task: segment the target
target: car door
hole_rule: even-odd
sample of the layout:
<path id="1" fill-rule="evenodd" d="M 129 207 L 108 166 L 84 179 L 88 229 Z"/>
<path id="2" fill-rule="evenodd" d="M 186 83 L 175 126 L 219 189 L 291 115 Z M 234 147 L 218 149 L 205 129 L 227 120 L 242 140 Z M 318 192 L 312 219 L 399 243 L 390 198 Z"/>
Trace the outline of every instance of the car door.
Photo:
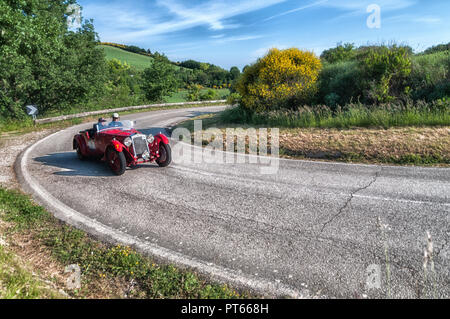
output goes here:
<path id="1" fill-rule="evenodd" d="M 104 154 L 106 149 L 107 143 L 106 139 L 108 138 L 108 134 L 105 134 L 104 132 L 100 132 L 96 134 L 95 145 L 96 149 L 96 153 L 99 155 L 103 155 Z"/>

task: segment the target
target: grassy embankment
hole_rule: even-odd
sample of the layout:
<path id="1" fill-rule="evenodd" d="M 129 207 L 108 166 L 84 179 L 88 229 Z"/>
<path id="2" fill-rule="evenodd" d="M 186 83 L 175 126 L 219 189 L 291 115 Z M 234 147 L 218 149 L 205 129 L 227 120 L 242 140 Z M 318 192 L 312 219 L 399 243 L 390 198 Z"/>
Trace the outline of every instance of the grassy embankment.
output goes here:
<path id="1" fill-rule="evenodd" d="M 0 299 L 29 299 L 60 298 L 64 297 L 58 291 L 33 275 L 32 271 L 7 248 L 7 247 L 0 245 Z"/>
<path id="2" fill-rule="evenodd" d="M 68 293 L 68 297 L 82 298 L 241 298 L 248 294 L 241 295 L 226 285 L 211 284 L 193 272 L 180 270 L 171 265 L 161 265 L 127 247 L 106 245 L 96 241 L 83 232 L 61 223 L 43 208 L 32 203 L 29 197 L 19 192 L 0 188 L 0 222 L 2 237 L 0 244 L 0 298 L 60 298 L 65 296 L 56 289 L 60 286 Z M 34 269 L 29 265 L 24 266 L 23 260 L 30 259 L 43 267 L 53 263 L 53 273 L 62 273 L 67 265 L 77 264 L 81 269 L 81 288 L 69 291 L 65 285 L 66 278 L 55 276 L 46 281 L 39 278 L 40 269 Z"/>
<path id="3" fill-rule="evenodd" d="M 122 62 L 125 62 L 139 71 L 142 71 L 151 66 L 153 62 L 153 57 L 146 56 L 131 52 L 123 50 L 119 48 L 114 47 L 105 45 L 99 45 L 99 48 L 103 49 L 108 60 L 116 59 Z"/>
<path id="4" fill-rule="evenodd" d="M 142 71 L 151 66 L 153 59 L 154 58 L 130 52 L 115 47 L 104 45 L 99 46 L 104 50 L 107 60 L 116 59 L 122 62 L 125 62 L 139 71 Z M 171 95 L 166 97 L 165 100 L 168 103 L 186 102 L 187 98 L 188 90 L 180 90 L 180 91 Z M 229 89 L 214 89 L 217 93 L 218 99 L 225 99 L 230 93 Z M 204 93 L 209 89 L 203 89 L 200 93 Z"/>

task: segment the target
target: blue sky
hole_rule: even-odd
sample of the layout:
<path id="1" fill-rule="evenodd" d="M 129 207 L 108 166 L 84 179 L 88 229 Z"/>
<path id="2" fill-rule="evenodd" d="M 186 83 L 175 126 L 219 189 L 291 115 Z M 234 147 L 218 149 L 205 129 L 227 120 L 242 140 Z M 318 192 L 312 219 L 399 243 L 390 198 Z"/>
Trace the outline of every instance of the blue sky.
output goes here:
<path id="1" fill-rule="evenodd" d="M 102 41 L 135 45 L 165 53 L 171 60 L 180 61 L 191 59 L 212 63 L 228 69 L 232 66 L 242 67 L 253 62 L 271 47 L 285 48 L 296 47 L 312 51 L 319 55 L 323 50 L 334 46 L 339 42 L 350 42 L 359 45 L 371 43 L 388 43 L 393 41 L 410 45 L 418 52 L 432 45 L 450 42 L 450 0 L 240 0 L 121 0 L 77 0 L 83 8 L 83 18 L 88 19 L 92 18 Z M 376 4 L 381 10 L 381 28 L 369 28 L 366 21 L 373 12 L 366 12 L 370 4 Z"/>

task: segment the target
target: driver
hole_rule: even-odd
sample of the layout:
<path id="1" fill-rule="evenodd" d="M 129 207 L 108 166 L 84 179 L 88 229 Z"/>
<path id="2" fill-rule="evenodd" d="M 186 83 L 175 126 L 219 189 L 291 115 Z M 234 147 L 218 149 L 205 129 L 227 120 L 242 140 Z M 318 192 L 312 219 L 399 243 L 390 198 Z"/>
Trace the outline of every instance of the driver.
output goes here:
<path id="1" fill-rule="evenodd" d="M 98 123 L 93 125 L 93 132 L 95 133 L 104 128 L 105 127 L 105 123 L 108 122 L 103 118 L 99 118 L 98 121 Z"/>

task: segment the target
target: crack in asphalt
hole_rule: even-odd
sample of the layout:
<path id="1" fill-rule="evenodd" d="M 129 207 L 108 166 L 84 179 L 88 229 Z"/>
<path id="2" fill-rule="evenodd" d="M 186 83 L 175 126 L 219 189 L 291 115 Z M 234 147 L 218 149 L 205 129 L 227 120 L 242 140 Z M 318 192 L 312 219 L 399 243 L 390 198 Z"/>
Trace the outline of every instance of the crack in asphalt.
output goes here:
<path id="1" fill-rule="evenodd" d="M 332 216 L 329 220 L 324 223 L 323 224 L 318 236 L 320 236 L 328 225 L 334 221 L 334 220 L 340 216 L 349 205 L 353 199 L 356 194 L 371 187 L 377 180 L 381 173 L 384 167 L 380 166 L 380 168 L 376 173 L 370 182 L 365 186 L 361 187 L 356 190 L 352 192 L 351 192 L 349 197 L 342 207 L 340 208 L 336 214 Z"/>

